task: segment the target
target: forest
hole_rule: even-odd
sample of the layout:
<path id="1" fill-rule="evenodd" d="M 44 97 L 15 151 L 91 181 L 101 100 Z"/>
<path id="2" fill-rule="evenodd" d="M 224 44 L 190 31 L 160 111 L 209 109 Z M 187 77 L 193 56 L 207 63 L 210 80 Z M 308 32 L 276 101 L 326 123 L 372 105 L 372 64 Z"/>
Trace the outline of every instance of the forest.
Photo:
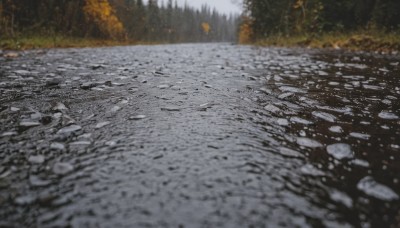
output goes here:
<path id="1" fill-rule="evenodd" d="M 225 15 L 205 5 L 200 9 L 193 8 L 188 5 L 181 6 L 174 0 L 57 0 L 0 0 L 0 48 L 20 48 L 23 38 L 30 37 L 38 37 L 42 39 L 51 39 L 43 43 L 55 42 L 52 46 L 61 46 L 56 43 L 65 38 L 79 38 L 83 40 L 99 39 L 116 42 L 112 44 L 205 42 L 239 41 L 241 43 L 288 46 L 292 43 L 296 45 L 309 46 L 316 40 L 316 47 L 336 47 L 357 46 L 357 48 L 370 50 L 383 49 L 400 50 L 400 0 L 394 0 L 268 0 L 243 0 L 243 15 Z"/>
<path id="2" fill-rule="evenodd" d="M 243 42 L 252 42 L 270 37 L 281 37 L 286 38 L 296 36 L 305 36 L 310 39 L 330 33 L 334 35 L 340 34 L 363 33 L 379 32 L 379 36 L 386 36 L 389 34 L 399 34 L 400 28 L 400 0 L 282 0 L 278 1 L 272 0 L 244 0 L 244 15 L 240 33 L 240 40 Z"/>
<path id="3" fill-rule="evenodd" d="M 91 38 L 122 41 L 155 43 L 200 42 L 223 41 L 235 41 L 237 32 L 236 26 L 239 22 L 239 15 L 225 15 L 205 5 L 199 10 L 186 5 L 182 7 L 172 0 L 166 2 L 154 0 L 146 2 L 138 0 L 19 0 L 0 0 L 0 39 L 17 39 L 24 36 L 40 36 L 55 37 L 60 35 L 70 37 Z"/>

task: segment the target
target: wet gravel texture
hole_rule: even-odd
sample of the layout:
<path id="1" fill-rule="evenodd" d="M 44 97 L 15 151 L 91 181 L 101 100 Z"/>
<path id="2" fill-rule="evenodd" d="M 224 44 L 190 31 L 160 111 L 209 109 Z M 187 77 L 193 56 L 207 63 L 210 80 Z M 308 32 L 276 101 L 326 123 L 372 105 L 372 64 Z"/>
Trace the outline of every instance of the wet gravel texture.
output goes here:
<path id="1" fill-rule="evenodd" d="M 58 50 L 20 52 L 18 57 L 0 58 L 0 227 L 283 227 L 396 227 L 400 225 L 400 100 L 400 57 L 396 56 L 295 49 L 258 48 L 225 44 L 170 45 Z"/>

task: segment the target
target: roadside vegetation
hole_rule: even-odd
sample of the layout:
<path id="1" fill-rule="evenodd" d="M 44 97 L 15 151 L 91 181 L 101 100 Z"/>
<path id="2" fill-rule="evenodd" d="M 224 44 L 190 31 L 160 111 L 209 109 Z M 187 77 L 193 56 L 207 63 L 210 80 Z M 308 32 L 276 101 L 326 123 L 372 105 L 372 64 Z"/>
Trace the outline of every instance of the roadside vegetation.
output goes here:
<path id="1" fill-rule="evenodd" d="M 396 52 L 400 50 L 400 5 L 400 1 L 396 0 L 388 0 L 384 1 L 372 0 L 339 0 L 335 1 L 325 0 L 284 0 L 280 1 L 264 0 L 245 0 L 244 5 L 245 11 L 242 18 L 239 35 L 239 40 L 241 43 L 265 45 L 284 46 L 296 46 L 318 48 L 326 48 L 360 50 L 388 52 L 392 51 Z"/>
<path id="2" fill-rule="evenodd" d="M 37 35 L 20 35 L 19 37 L 13 38 L 6 38 L 0 40 L 0 49 L 15 50 L 21 50 L 41 48 L 74 48 L 89 47 L 112 46 L 125 45 L 134 44 L 138 44 L 138 42 L 122 41 L 106 39 L 85 38 L 73 37 L 68 37 L 60 35 L 53 36 Z"/>

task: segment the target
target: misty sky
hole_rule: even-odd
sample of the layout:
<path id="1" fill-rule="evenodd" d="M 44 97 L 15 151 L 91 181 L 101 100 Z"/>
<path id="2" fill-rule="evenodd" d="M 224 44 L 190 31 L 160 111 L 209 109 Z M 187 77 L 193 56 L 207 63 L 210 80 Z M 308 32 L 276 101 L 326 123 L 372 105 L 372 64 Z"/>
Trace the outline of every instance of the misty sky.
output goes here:
<path id="1" fill-rule="evenodd" d="M 241 0 L 177 0 L 178 4 L 182 6 L 187 2 L 187 4 L 196 8 L 200 8 L 202 4 L 206 4 L 208 5 L 212 8 L 216 8 L 219 12 L 227 14 L 232 13 L 239 13 L 241 12 L 241 8 L 239 2 L 241 2 Z M 161 0 L 158 1 L 161 2 Z M 232 3 L 235 2 L 237 3 Z"/>

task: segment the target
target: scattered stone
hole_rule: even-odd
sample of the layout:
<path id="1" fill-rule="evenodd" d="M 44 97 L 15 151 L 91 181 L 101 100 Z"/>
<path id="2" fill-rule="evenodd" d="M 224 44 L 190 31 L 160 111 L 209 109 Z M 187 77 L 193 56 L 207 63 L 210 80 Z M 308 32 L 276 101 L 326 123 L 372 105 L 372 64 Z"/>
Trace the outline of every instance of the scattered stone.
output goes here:
<path id="1" fill-rule="evenodd" d="M 116 146 L 117 144 L 117 142 L 113 140 L 111 140 L 106 142 L 105 141 L 105 145 L 106 145 L 112 148 Z"/>
<path id="2" fill-rule="evenodd" d="M 296 94 L 289 92 L 285 93 L 283 93 L 278 96 L 279 99 L 283 100 L 288 98 L 296 96 L 294 95 Z"/>
<path id="3" fill-rule="evenodd" d="M 313 176 L 325 176 L 325 173 L 322 171 L 318 169 L 314 166 L 310 164 L 305 164 L 307 165 L 302 166 L 300 170 L 301 172 L 302 173 L 306 175 Z"/>
<path id="4" fill-rule="evenodd" d="M 163 111 L 179 111 L 182 109 L 178 107 L 174 107 L 170 106 L 172 107 L 164 107 L 160 109 Z"/>
<path id="5" fill-rule="evenodd" d="M 283 118 L 278 118 L 280 119 L 276 119 L 278 120 L 276 121 L 278 125 L 283 126 L 289 126 L 289 121 L 288 120 Z"/>
<path id="6" fill-rule="evenodd" d="M 27 196 L 20 196 L 16 198 L 15 199 L 14 201 L 16 205 L 23 206 L 25 206 L 33 204 L 36 200 L 36 198 L 35 197 L 30 195 L 25 195 Z"/>
<path id="7" fill-rule="evenodd" d="M 147 118 L 145 115 L 137 115 L 135 116 L 131 116 L 130 115 L 129 120 L 139 120 Z"/>
<path id="8" fill-rule="evenodd" d="M 321 76 L 328 76 L 329 74 L 327 72 L 323 71 L 318 71 L 318 75 Z"/>
<path id="9" fill-rule="evenodd" d="M 307 125 L 309 125 L 313 124 L 313 122 L 303 119 L 299 117 L 291 117 L 290 120 L 291 122 L 296 123 Z"/>
<path id="10" fill-rule="evenodd" d="M 54 119 L 59 119 L 64 115 L 62 113 L 56 112 L 58 113 L 54 113 L 53 116 Z"/>
<path id="11" fill-rule="evenodd" d="M 66 114 L 63 114 L 62 117 L 61 121 L 63 126 L 65 126 L 70 125 L 75 123 L 75 120 L 73 118 Z"/>
<path id="12" fill-rule="evenodd" d="M 157 75 L 165 75 L 163 72 L 159 71 L 155 71 L 154 74 Z"/>
<path id="13" fill-rule="evenodd" d="M 299 93 L 306 93 L 306 91 L 295 87 L 286 86 L 282 86 L 278 88 L 283 92 Z"/>
<path id="14" fill-rule="evenodd" d="M 88 116 L 83 119 L 83 121 L 86 121 L 91 119 L 96 116 L 94 115 L 96 114 L 92 114 Z"/>
<path id="15" fill-rule="evenodd" d="M 290 157 L 297 158 L 303 157 L 303 156 L 300 152 L 284 147 L 280 147 L 279 149 L 279 153 L 284 156 L 286 157 Z"/>
<path id="16" fill-rule="evenodd" d="M 52 169 L 55 174 L 60 175 L 65 175 L 73 171 L 74 169 L 74 168 L 71 164 L 64 162 L 61 162 L 54 164 L 53 169 Z"/>
<path id="17" fill-rule="evenodd" d="M 351 159 L 354 157 L 354 153 L 352 150 L 350 145 L 343 143 L 335 143 L 337 144 L 332 144 L 327 146 L 327 150 L 328 154 L 334 157 L 335 159 L 340 160 L 347 159 Z"/>
<path id="18" fill-rule="evenodd" d="M 389 201 L 398 200 L 399 198 L 398 194 L 396 194 L 393 190 L 386 186 L 377 182 L 370 176 L 366 176 L 358 182 L 357 186 L 358 190 L 359 190 L 372 197 L 385 201 Z"/>
<path id="19" fill-rule="evenodd" d="M 122 109 L 120 108 L 122 107 L 116 106 L 115 106 L 109 111 L 113 112 L 117 112 Z"/>
<path id="20" fill-rule="evenodd" d="M 336 117 L 333 115 L 328 113 L 316 111 L 313 111 L 312 114 L 313 116 L 324 120 L 329 122 L 333 122 L 332 123 L 336 121 Z"/>
<path id="21" fill-rule="evenodd" d="M 212 107 L 212 104 L 208 103 L 204 103 L 204 104 L 199 105 L 199 107 Z"/>
<path id="22" fill-rule="evenodd" d="M 349 115 L 353 115 L 352 112 L 353 110 L 351 108 L 347 107 L 338 107 L 322 106 L 318 105 L 317 108 L 320 109 L 324 110 L 331 111 L 338 113 L 348 114 Z"/>
<path id="23" fill-rule="evenodd" d="M 400 149 L 400 145 L 394 144 L 392 144 L 389 146 L 393 149 Z"/>
<path id="24" fill-rule="evenodd" d="M 262 87 L 258 90 L 268 95 L 272 94 L 272 91 L 270 89 L 263 87 Z"/>
<path id="25" fill-rule="evenodd" d="M 78 137 L 78 139 L 90 139 L 92 135 L 91 133 L 85 133 L 87 134 L 83 134 Z"/>
<path id="26" fill-rule="evenodd" d="M 28 159 L 29 162 L 33 164 L 41 164 L 45 161 L 45 157 L 42 155 L 31 155 Z"/>
<path id="27" fill-rule="evenodd" d="M 379 91 L 377 90 L 383 90 L 384 88 L 380 86 L 371 85 L 363 84 L 363 88 L 373 90 Z"/>
<path id="28" fill-rule="evenodd" d="M 344 132 L 342 128 L 343 127 L 337 126 L 332 126 L 329 128 L 329 132 L 330 131 L 334 133 L 343 133 Z"/>
<path id="29" fill-rule="evenodd" d="M 127 100 L 123 100 L 119 102 L 121 105 L 124 105 L 129 103 L 129 101 Z"/>
<path id="30" fill-rule="evenodd" d="M 98 129 L 102 128 L 110 124 L 112 122 L 106 121 L 105 122 L 101 122 L 96 125 L 95 128 Z"/>
<path id="31" fill-rule="evenodd" d="M 30 185 L 36 187 L 42 187 L 47 186 L 52 183 L 48 180 L 44 180 L 39 177 L 34 175 L 30 175 L 29 180 Z"/>
<path id="32" fill-rule="evenodd" d="M 342 192 L 335 190 L 334 190 L 330 192 L 330 198 L 334 201 L 340 203 L 344 205 L 348 208 L 351 208 L 353 205 L 353 200 L 346 194 Z"/>
<path id="33" fill-rule="evenodd" d="M 200 107 L 196 108 L 197 111 L 201 111 L 204 112 L 208 110 L 208 107 Z"/>
<path id="34" fill-rule="evenodd" d="M 86 147 L 92 144 L 91 143 L 90 141 L 76 141 L 74 142 L 73 142 L 69 144 L 71 148 L 72 147 Z"/>
<path id="35" fill-rule="evenodd" d="M 168 85 L 160 85 L 156 87 L 160 89 L 166 89 L 171 87 Z"/>
<path id="36" fill-rule="evenodd" d="M 85 90 L 91 89 L 92 88 L 96 86 L 96 83 L 91 82 L 87 82 L 82 84 L 81 85 L 80 87 Z"/>
<path id="37" fill-rule="evenodd" d="M 57 85 L 61 84 L 62 80 L 59 78 L 53 78 L 46 81 L 46 86 L 50 87 L 55 86 L 59 86 Z"/>
<path id="38" fill-rule="evenodd" d="M 70 134 L 81 130 L 82 128 L 81 126 L 77 125 L 72 125 L 65 127 L 61 129 L 56 133 L 58 134 Z"/>
<path id="39" fill-rule="evenodd" d="M 51 110 L 53 111 L 57 111 L 61 112 L 65 110 L 69 110 L 68 109 L 64 104 L 60 102 L 56 102 L 52 107 Z"/>
<path id="40" fill-rule="evenodd" d="M 369 140 L 370 136 L 371 135 L 361 133 L 353 132 L 349 134 L 351 135 L 349 136 L 356 138 L 364 140 Z"/>
<path id="41" fill-rule="evenodd" d="M 380 112 L 378 116 L 383 119 L 390 120 L 395 120 L 399 119 L 399 116 L 393 113 L 387 112 Z"/>
<path id="42" fill-rule="evenodd" d="M 42 114 L 38 112 L 35 111 L 35 112 L 30 115 L 31 120 L 36 120 L 34 121 L 39 120 L 42 118 Z"/>
<path id="43" fill-rule="evenodd" d="M 392 101 L 387 99 L 385 99 L 381 101 L 383 103 L 387 105 L 391 105 L 392 103 Z"/>
<path id="44" fill-rule="evenodd" d="M 5 58 L 15 58 L 19 57 L 19 54 L 16 52 L 9 52 L 3 55 Z"/>
<path id="45" fill-rule="evenodd" d="M 126 83 L 125 83 L 111 82 L 111 86 L 121 87 L 122 86 L 126 85 Z"/>
<path id="46" fill-rule="evenodd" d="M 281 110 L 277 107 L 271 104 L 268 105 L 264 107 L 265 110 L 270 112 L 273 113 L 279 113 Z"/>
<path id="47" fill-rule="evenodd" d="M 172 99 L 164 95 L 160 96 L 155 96 L 156 98 L 164 100 L 170 100 Z"/>
<path id="48" fill-rule="evenodd" d="M 22 121 L 24 122 L 20 122 L 19 126 L 23 128 L 29 128 L 36 127 L 42 125 L 38 122 L 34 121 Z"/>
<path id="49" fill-rule="evenodd" d="M 11 132 L 6 132 L 2 133 L 1 137 L 9 137 L 18 135 L 18 133 L 14 131 L 9 131 Z"/>
<path id="50" fill-rule="evenodd" d="M 358 159 L 354 159 L 352 162 L 353 164 L 358 166 L 368 168 L 370 166 L 369 162 L 364 160 Z"/>
<path id="51" fill-rule="evenodd" d="M 155 160 L 163 158 L 165 156 L 162 154 L 160 154 L 153 157 L 154 161 Z"/>
<path id="52" fill-rule="evenodd" d="M 26 75 L 30 74 L 32 72 L 25 70 L 18 70 L 14 71 L 14 73 L 25 76 Z"/>
<path id="53" fill-rule="evenodd" d="M 50 149 L 55 150 L 64 151 L 66 149 L 64 144 L 56 142 L 54 142 L 50 144 Z"/>
<path id="54" fill-rule="evenodd" d="M 315 140 L 303 137 L 298 137 L 296 141 L 298 145 L 306 147 L 313 148 L 323 147 L 323 145 L 317 141 Z"/>
<path id="55" fill-rule="evenodd" d="M 11 112 L 16 112 L 20 111 L 20 108 L 12 107 L 10 109 Z"/>

